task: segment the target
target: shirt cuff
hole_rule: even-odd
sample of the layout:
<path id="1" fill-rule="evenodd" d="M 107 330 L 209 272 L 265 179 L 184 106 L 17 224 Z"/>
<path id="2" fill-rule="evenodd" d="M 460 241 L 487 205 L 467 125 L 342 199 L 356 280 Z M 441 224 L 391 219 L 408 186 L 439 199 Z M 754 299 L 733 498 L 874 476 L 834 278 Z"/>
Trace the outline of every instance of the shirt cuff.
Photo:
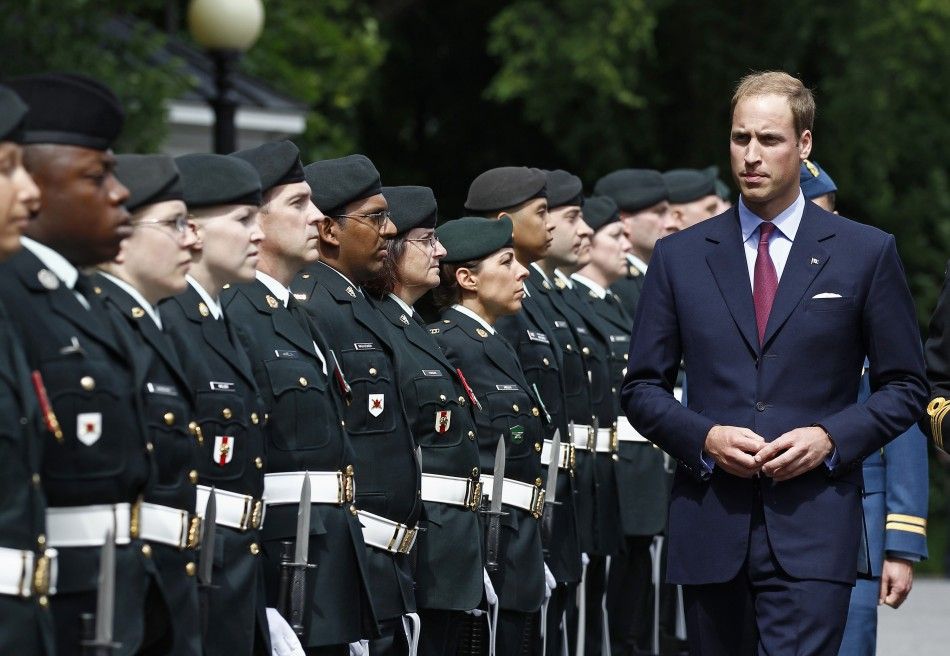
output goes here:
<path id="1" fill-rule="evenodd" d="M 900 551 L 890 551 L 890 550 L 886 552 L 886 557 L 891 558 L 897 558 L 905 560 L 916 563 L 922 561 L 921 555 L 912 553 Z"/>
<path id="2" fill-rule="evenodd" d="M 829 456 L 825 458 L 824 463 L 829 472 L 833 472 L 837 468 L 840 463 L 839 455 L 836 446 L 833 451 Z"/>
<path id="3" fill-rule="evenodd" d="M 704 451 L 701 451 L 700 456 L 700 460 L 702 467 L 701 476 L 704 480 L 710 477 L 715 467 L 715 460 Z"/>

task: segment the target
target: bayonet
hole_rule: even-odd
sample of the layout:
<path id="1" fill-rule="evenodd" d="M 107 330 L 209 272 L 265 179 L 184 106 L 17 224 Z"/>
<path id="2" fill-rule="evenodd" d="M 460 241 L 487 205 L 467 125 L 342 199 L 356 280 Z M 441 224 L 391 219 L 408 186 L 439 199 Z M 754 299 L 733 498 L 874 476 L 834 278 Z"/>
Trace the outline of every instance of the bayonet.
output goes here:
<path id="1" fill-rule="evenodd" d="M 501 435 L 497 446 L 493 472 L 492 486 L 489 515 L 489 524 L 486 539 L 486 569 L 491 575 L 499 572 L 498 552 L 500 536 L 500 523 L 504 483 L 505 465 L 505 451 L 504 436 Z"/>
<path id="2" fill-rule="evenodd" d="M 107 656 L 122 645 L 113 641 L 114 626 L 115 570 L 116 563 L 114 533 L 111 528 L 106 531 L 105 540 L 100 552 L 96 610 L 94 619 L 85 613 L 81 618 L 87 633 L 90 625 L 94 625 L 94 632 L 91 640 L 87 638 L 83 640 L 81 646 L 84 654 L 92 656 Z"/>
<path id="3" fill-rule="evenodd" d="M 198 560 L 199 622 L 202 636 L 207 635 L 210 598 L 210 592 L 212 588 L 212 578 L 216 533 L 216 493 L 213 485 L 209 493 L 202 522 L 200 549 Z"/>
<path id="4" fill-rule="evenodd" d="M 306 588 L 306 571 L 316 566 L 308 563 L 311 510 L 311 486 L 309 473 L 306 473 L 302 484 L 298 507 L 295 543 L 283 541 L 280 561 L 281 567 L 279 587 L 280 611 L 298 637 L 303 637 L 306 630 L 304 619 Z"/>
<path id="5" fill-rule="evenodd" d="M 541 519 L 541 532 L 542 544 L 546 551 L 549 547 L 553 532 L 553 519 L 554 509 L 557 504 L 556 497 L 557 478 L 561 459 L 561 451 L 559 429 L 556 429 L 552 439 L 545 491 L 545 501 Z"/>

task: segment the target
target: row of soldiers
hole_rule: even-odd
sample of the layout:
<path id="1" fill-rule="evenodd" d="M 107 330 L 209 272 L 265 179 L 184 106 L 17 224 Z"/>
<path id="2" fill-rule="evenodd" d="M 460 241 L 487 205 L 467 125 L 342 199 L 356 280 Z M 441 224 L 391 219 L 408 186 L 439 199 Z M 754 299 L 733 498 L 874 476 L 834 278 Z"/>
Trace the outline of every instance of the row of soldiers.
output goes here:
<path id="1" fill-rule="evenodd" d="M 226 155 L 112 155 L 125 116 L 114 94 L 99 82 L 79 75 L 49 74 L 16 78 L 0 89 L 0 225 L 0 330 L 3 494 L 0 539 L 0 652 L 14 654 L 559 654 L 654 653 L 661 597 L 659 562 L 670 478 L 668 460 L 620 415 L 618 391 L 625 372 L 632 313 L 656 239 L 722 210 L 715 171 L 619 170 L 597 181 L 594 197 L 584 198 L 582 181 L 571 173 L 518 167 L 493 168 L 471 182 L 465 216 L 439 225 L 435 197 L 428 187 L 384 187 L 372 162 L 361 154 L 302 165 L 297 147 L 285 140 Z"/>

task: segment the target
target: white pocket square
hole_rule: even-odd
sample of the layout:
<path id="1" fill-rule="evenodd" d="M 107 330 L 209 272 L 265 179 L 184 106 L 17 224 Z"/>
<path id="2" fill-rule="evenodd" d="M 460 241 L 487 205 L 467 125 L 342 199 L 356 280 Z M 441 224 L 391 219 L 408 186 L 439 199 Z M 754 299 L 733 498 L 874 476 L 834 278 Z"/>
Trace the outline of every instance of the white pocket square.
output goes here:
<path id="1" fill-rule="evenodd" d="M 823 292 L 813 296 L 812 299 L 822 299 L 841 298 L 840 294 L 829 292 Z"/>

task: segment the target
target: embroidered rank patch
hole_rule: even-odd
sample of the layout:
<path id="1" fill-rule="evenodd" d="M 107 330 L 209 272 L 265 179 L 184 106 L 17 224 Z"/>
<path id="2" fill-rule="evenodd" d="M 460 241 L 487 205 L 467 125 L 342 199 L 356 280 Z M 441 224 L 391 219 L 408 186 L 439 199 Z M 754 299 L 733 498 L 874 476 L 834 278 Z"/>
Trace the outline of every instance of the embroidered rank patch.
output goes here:
<path id="1" fill-rule="evenodd" d="M 232 461 L 234 449 L 234 438 L 230 436 L 215 436 L 215 441 L 212 453 L 212 459 L 218 466 L 223 467 Z"/>
<path id="2" fill-rule="evenodd" d="M 445 410 L 435 412 L 435 431 L 440 434 L 448 432 L 451 420 L 451 411 Z"/>
<path id="3" fill-rule="evenodd" d="M 549 344 L 550 342 L 548 338 L 545 334 L 529 330 L 525 330 L 530 341 L 540 343 Z"/>
<path id="4" fill-rule="evenodd" d="M 97 442 L 101 437 L 102 423 L 102 413 L 94 412 L 92 413 L 79 413 L 77 416 L 77 437 L 80 442 L 87 446 L 91 446 Z"/>
<path id="5" fill-rule="evenodd" d="M 210 388 L 212 391 L 216 391 L 235 392 L 235 383 L 231 382 L 209 381 Z"/>
<path id="6" fill-rule="evenodd" d="M 381 415 L 384 410 L 385 398 L 385 394 L 370 394 L 368 397 L 368 411 L 372 416 L 377 417 Z"/>

